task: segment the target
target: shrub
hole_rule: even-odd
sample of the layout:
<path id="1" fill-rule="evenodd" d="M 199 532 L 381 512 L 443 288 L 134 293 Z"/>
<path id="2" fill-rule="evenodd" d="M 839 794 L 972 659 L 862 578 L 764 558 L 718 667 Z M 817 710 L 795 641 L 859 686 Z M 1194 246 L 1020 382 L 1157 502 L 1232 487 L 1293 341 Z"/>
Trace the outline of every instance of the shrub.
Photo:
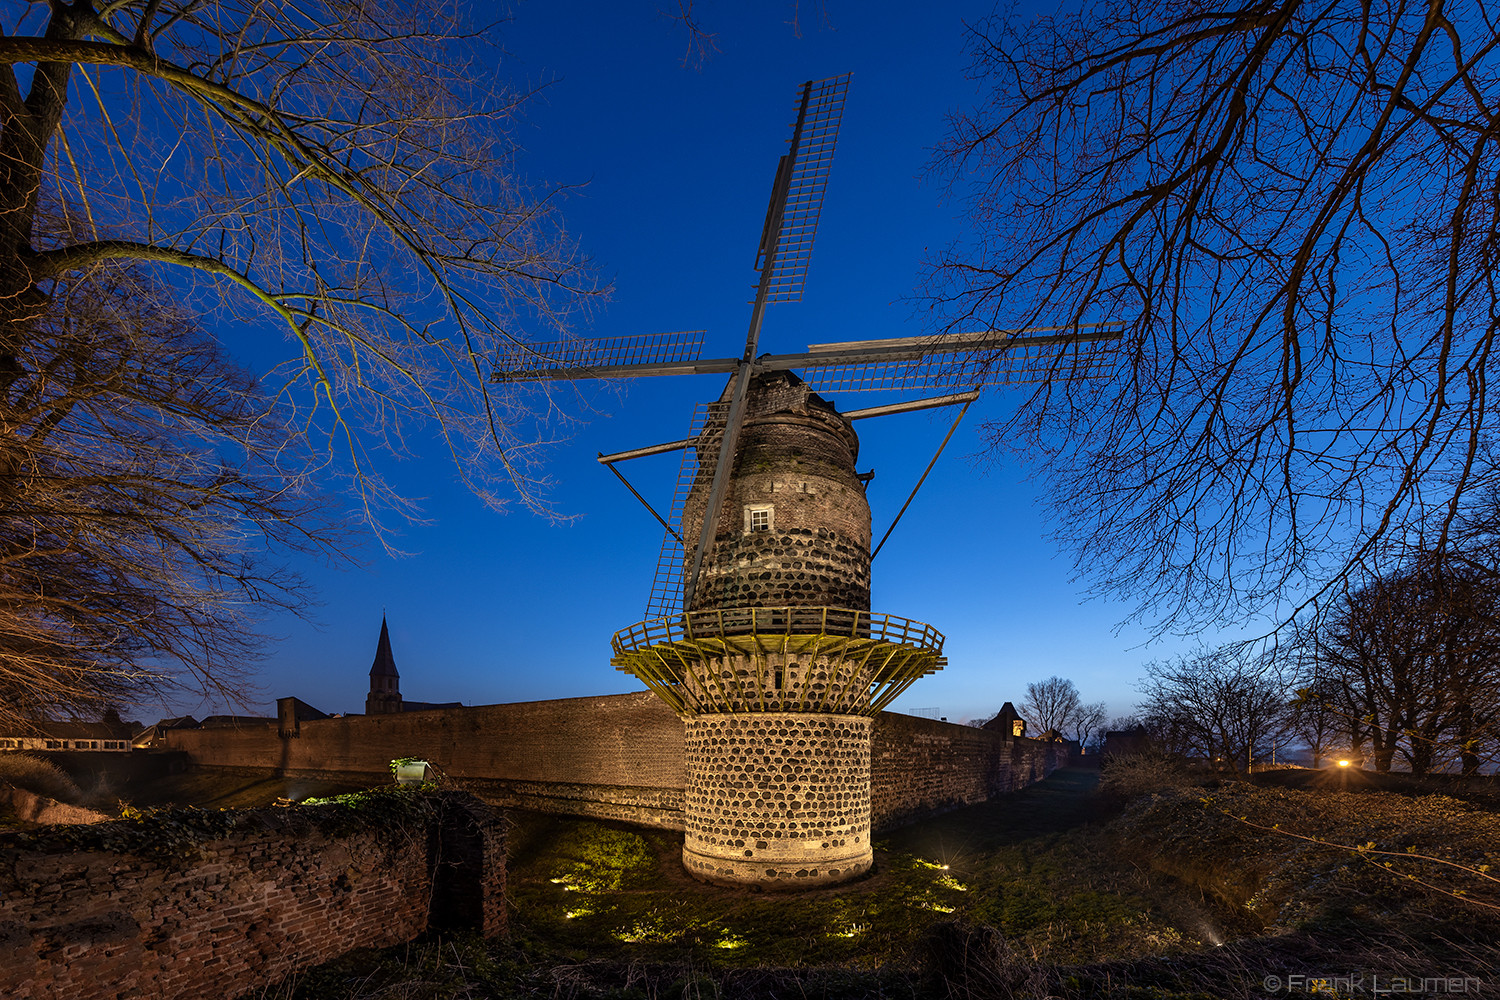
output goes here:
<path id="1" fill-rule="evenodd" d="M 0 780 L 36 794 L 70 804 L 78 804 L 82 798 L 82 792 L 76 783 L 64 772 L 51 762 L 26 754 L 8 753 L 0 756 Z"/>
<path id="2" fill-rule="evenodd" d="M 1127 800 L 1173 788 L 1191 787 L 1201 783 L 1201 776 L 1195 774 L 1181 757 L 1156 750 L 1147 750 L 1136 753 L 1106 757 L 1103 763 L 1099 788 L 1101 793 L 1119 800 Z"/>

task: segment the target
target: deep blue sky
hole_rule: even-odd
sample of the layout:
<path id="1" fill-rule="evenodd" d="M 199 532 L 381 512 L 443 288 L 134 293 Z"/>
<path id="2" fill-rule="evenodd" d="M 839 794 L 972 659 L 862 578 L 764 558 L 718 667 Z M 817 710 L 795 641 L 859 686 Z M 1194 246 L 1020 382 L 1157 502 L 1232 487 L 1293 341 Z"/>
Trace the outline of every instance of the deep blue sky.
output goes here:
<path id="1" fill-rule="evenodd" d="M 987 3 L 852 3 L 830 0 L 825 16 L 812 5 L 698 3 L 698 17 L 718 35 L 719 50 L 700 66 L 682 66 L 688 35 L 646 3 L 551 0 L 518 5 L 502 33 L 507 56 L 494 71 L 510 86 L 546 84 L 518 133 L 528 176 L 581 186 L 564 204 L 568 225 L 617 288 L 592 329 L 598 336 L 707 328 L 706 357 L 737 355 L 746 332 L 754 253 L 776 160 L 785 147 L 797 85 L 852 70 L 853 78 L 804 301 L 770 307 L 761 349 L 799 351 L 808 343 L 920 334 L 911 299 L 923 251 L 957 234 L 962 204 L 923 176 L 946 113 L 970 101 L 975 89 L 966 79 L 965 22 L 988 14 Z M 639 682 L 609 667 L 609 636 L 641 618 L 662 532 L 594 455 L 683 437 L 694 401 L 718 396 L 720 377 L 646 381 L 595 399 L 603 412 L 551 454 L 556 506 L 576 519 L 556 525 L 521 511 L 497 516 L 463 491 L 442 455 L 402 463 L 393 477 L 420 500 L 429 524 L 404 527 L 396 543 L 413 554 L 392 559 L 371 543 L 360 552 L 362 568 L 306 570 L 321 592 L 317 626 L 279 619 L 259 672 L 260 704 L 268 714 L 276 696 L 294 694 L 326 711 L 361 711 L 383 608 L 387 612 L 403 693 L 411 699 L 482 704 L 640 690 Z M 1107 700 L 1115 713 L 1130 710 L 1143 661 L 1177 652 L 1178 641 L 1144 647 L 1145 631 L 1115 627 L 1128 608 L 1084 600 L 1067 558 L 1047 537 L 1048 515 L 1016 464 L 978 464 L 978 426 L 1014 401 L 992 389 L 973 410 L 874 567 L 874 609 L 929 621 L 948 635 L 948 669 L 913 686 L 896 710 L 938 709 L 953 722 L 992 715 L 1006 699 L 1021 703 L 1026 682 L 1056 674 L 1074 679 L 1086 700 Z M 869 492 L 879 537 L 947 429 L 951 410 L 862 421 L 860 468 L 877 471 Z M 676 455 L 621 467 L 659 507 L 671 498 Z M 847 409 L 877 401 L 860 395 L 834 400 Z"/>

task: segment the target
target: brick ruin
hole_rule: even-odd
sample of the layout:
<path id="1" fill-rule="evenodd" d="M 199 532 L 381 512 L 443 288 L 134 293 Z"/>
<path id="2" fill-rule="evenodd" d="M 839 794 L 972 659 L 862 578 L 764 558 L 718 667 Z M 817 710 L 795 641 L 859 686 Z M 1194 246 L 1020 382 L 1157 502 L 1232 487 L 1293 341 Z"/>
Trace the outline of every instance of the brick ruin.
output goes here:
<path id="1" fill-rule="evenodd" d="M 641 623 L 616 635 L 614 664 L 640 678 L 685 720 L 684 865 L 694 876 L 712 883 L 794 889 L 847 881 L 871 868 L 871 718 L 917 678 L 941 668 L 943 636 L 928 625 L 870 611 L 870 510 L 856 465 L 859 444 L 850 422 L 789 371 L 756 375 L 748 388 L 739 445 L 696 590 L 683 616 Z M 690 548 L 701 531 L 724 424 L 711 418 L 697 443 L 699 473 L 684 507 L 683 536 Z"/>
<path id="2" fill-rule="evenodd" d="M 0 995 L 9 1000 L 94 1000 L 105 997 L 149 997 L 171 1000 L 221 1000 L 269 987 L 291 974 L 363 947 L 387 947 L 411 940 L 429 929 L 472 929 L 488 939 L 505 934 L 504 822 L 498 812 L 469 795 L 447 792 L 414 794 L 356 807 L 333 805 L 222 811 L 164 810 L 133 819 L 0 835 Z"/>

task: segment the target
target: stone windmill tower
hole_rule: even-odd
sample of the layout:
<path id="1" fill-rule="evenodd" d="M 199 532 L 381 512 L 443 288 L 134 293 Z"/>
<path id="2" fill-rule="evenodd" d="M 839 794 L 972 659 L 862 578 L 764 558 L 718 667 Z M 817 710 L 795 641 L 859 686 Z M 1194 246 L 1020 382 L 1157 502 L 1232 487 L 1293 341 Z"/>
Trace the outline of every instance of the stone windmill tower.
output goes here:
<path id="1" fill-rule="evenodd" d="M 702 332 L 529 346 L 498 363 L 496 382 L 724 373 L 731 375 L 718 401 L 700 406 L 688 438 L 599 458 L 640 498 L 614 464 L 626 459 L 678 450 L 684 454 L 676 495 L 667 517 L 646 505 L 667 530 L 646 620 L 614 635 L 614 665 L 635 675 L 683 718 L 687 732 L 684 866 L 701 880 L 794 889 L 855 878 L 871 866 L 870 738 L 872 719 L 914 681 L 943 667 L 943 635 L 927 624 L 870 609 L 871 517 L 853 422 L 862 418 L 972 402 L 983 385 L 1095 375 L 1119 334 L 1100 327 L 975 333 L 817 345 L 798 355 L 757 354 L 765 306 L 800 299 L 848 84 L 848 75 L 802 85 L 789 149 L 778 165 L 757 262 L 759 277 L 745 349 L 739 358 L 701 361 Z M 959 388 L 962 392 L 841 413 L 817 391 L 933 388 Z"/>

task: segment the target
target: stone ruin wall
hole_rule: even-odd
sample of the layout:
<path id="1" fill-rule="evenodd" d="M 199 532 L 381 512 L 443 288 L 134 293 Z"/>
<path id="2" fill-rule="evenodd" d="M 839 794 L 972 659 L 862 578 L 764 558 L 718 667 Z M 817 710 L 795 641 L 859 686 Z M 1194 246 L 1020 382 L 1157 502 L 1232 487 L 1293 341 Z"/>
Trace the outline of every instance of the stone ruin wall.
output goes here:
<path id="1" fill-rule="evenodd" d="M 869 868 L 874 860 L 870 840 L 870 719 L 862 716 L 773 712 L 705 714 L 686 721 L 687 791 L 685 801 L 684 862 L 694 875 L 706 881 L 793 889 L 845 881 Z"/>
<path id="2" fill-rule="evenodd" d="M 549 813 L 582 816 L 683 831 L 687 746 L 685 723 L 649 691 L 628 694 L 302 722 L 296 735 L 281 739 L 276 728 L 172 731 L 168 736 L 170 748 L 185 751 L 197 766 L 274 770 L 289 776 L 363 775 L 376 784 L 389 780 L 388 760 L 402 756 L 424 756 L 490 802 Z M 1067 762 L 1064 746 L 1030 739 L 1006 739 L 996 732 L 886 712 L 872 719 L 870 773 L 872 824 L 876 832 L 1025 787 Z"/>
<path id="3" fill-rule="evenodd" d="M 441 793 L 428 824 L 410 830 L 336 806 L 197 813 L 218 829 L 193 828 L 194 810 L 170 810 L 131 820 L 0 835 L 0 996 L 10 1000 L 98 1000 L 105 997 L 148 997 L 157 1000 L 222 1000 L 271 986 L 299 970 L 331 961 L 357 948 L 390 946 L 411 940 L 431 927 L 472 927 L 488 938 L 505 932 L 504 820 L 490 808 L 468 796 Z"/>

